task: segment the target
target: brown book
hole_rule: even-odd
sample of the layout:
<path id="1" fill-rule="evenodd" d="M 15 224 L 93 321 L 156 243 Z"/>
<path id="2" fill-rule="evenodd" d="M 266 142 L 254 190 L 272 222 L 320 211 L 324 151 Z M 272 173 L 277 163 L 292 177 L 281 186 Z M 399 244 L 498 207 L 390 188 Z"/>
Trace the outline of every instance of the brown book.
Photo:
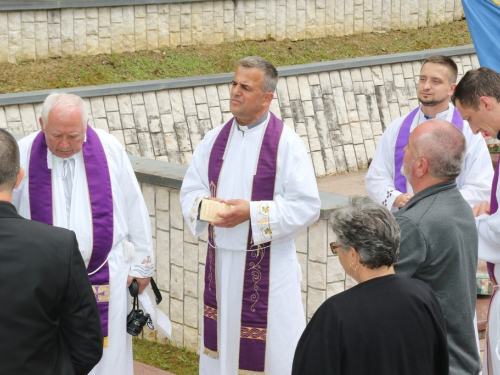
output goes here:
<path id="1" fill-rule="evenodd" d="M 213 200 L 203 199 L 201 203 L 200 212 L 200 220 L 209 222 L 213 222 L 219 220 L 220 218 L 218 215 L 219 212 L 226 212 L 230 210 L 233 206 L 220 202 Z"/>

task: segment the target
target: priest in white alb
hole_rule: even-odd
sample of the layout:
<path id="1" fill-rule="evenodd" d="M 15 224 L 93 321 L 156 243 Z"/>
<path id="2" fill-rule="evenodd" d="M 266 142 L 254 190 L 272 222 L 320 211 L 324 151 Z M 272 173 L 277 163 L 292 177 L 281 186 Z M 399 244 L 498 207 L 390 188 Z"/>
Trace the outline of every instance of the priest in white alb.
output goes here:
<path id="1" fill-rule="evenodd" d="M 290 373 L 296 345 L 305 326 L 305 319 L 300 290 L 301 272 L 293 239 L 295 235 L 318 219 L 320 210 L 320 202 L 313 168 L 301 138 L 273 114 L 269 109 L 278 78 L 277 69 L 266 60 L 256 57 L 248 57 L 239 61 L 232 83 L 230 109 L 234 116 L 231 120 L 207 133 L 196 149 L 182 185 L 180 197 L 183 214 L 189 228 L 196 237 L 208 228 L 208 244 L 205 277 L 203 331 L 200 346 L 200 374 L 211 375 L 256 374 L 277 375 Z M 233 207 L 228 211 L 219 213 L 218 218 L 209 222 L 200 220 L 200 203 L 206 199 L 222 202 Z"/>
<path id="2" fill-rule="evenodd" d="M 114 137 L 103 131 L 88 126 L 88 113 L 85 102 L 79 96 L 62 93 L 56 93 L 48 96 L 44 102 L 40 122 L 42 130 L 25 137 L 19 142 L 22 165 L 26 172 L 19 188 L 14 191 L 13 202 L 19 213 L 26 218 L 73 230 L 76 234 L 81 254 L 86 265 L 98 304 L 104 336 L 104 351 L 102 359 L 90 374 L 95 375 L 133 375 L 132 340 L 126 329 L 126 317 L 131 308 L 128 286 L 134 278 L 138 281 L 140 293 L 147 286 L 154 271 L 154 260 L 149 215 L 137 181 L 129 160 L 122 146 Z"/>
<path id="3" fill-rule="evenodd" d="M 418 82 L 417 95 L 421 105 L 408 114 L 397 119 L 388 126 L 378 143 L 376 151 L 365 179 L 368 194 L 377 202 L 384 205 L 393 212 L 404 206 L 413 195 L 413 190 L 401 172 L 404 153 L 404 148 L 407 144 L 410 133 L 420 124 L 430 119 L 445 120 L 452 123 L 463 132 L 467 142 L 467 151 L 462 171 L 456 180 L 458 188 L 467 202 L 472 206 L 488 199 L 490 192 L 493 175 L 493 169 L 487 167 L 492 163 L 484 140 L 480 134 L 473 134 L 468 123 L 462 119 L 457 109 L 449 102 L 456 86 L 457 72 L 457 64 L 448 56 L 435 55 L 427 58 L 422 65 Z"/>

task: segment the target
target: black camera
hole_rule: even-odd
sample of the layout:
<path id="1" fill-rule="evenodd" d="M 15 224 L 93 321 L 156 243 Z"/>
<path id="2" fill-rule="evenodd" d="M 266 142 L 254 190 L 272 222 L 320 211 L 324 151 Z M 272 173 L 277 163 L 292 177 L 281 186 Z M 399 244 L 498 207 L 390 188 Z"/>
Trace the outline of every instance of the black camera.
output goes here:
<path id="1" fill-rule="evenodd" d="M 141 310 L 132 309 L 130 313 L 128 314 L 127 319 L 127 331 L 130 335 L 134 336 L 138 336 L 142 331 L 143 327 L 149 322 L 151 322 L 150 315 L 148 314 L 144 315 L 143 311 Z"/>
<path id="2" fill-rule="evenodd" d="M 139 307 L 138 300 L 138 282 L 134 279 L 129 287 L 130 293 L 133 298 L 133 307 L 127 317 L 127 331 L 130 335 L 134 336 L 138 336 L 142 331 L 143 327 L 147 324 L 150 329 L 154 329 L 151 318 L 149 314 L 145 314 Z"/>

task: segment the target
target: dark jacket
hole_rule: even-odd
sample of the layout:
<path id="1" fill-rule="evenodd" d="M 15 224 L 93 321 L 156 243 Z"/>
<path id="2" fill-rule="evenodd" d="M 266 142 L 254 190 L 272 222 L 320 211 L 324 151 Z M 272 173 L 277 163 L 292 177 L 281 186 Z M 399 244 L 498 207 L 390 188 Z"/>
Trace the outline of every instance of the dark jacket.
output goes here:
<path id="1" fill-rule="evenodd" d="M 370 279 L 328 299 L 319 307 L 300 338 L 294 357 L 292 375 L 448 375 L 448 351 L 444 318 L 437 299 L 429 286 L 420 281 L 397 275 L 388 275 Z"/>
<path id="2" fill-rule="evenodd" d="M 27 220 L 18 215 L 14 206 L 4 201 L 0 201 L 0 319 L 0 374 L 11 375 L 59 375 L 88 374 L 101 358 L 103 347 L 103 338 L 97 304 L 77 242 L 75 234 L 71 231 Z"/>
<path id="3" fill-rule="evenodd" d="M 434 290 L 442 307 L 446 323 L 449 350 L 450 374 L 457 375 L 472 375 L 480 373 L 481 365 L 475 338 L 475 327 L 473 323 L 476 305 L 476 274 L 478 254 L 478 239 L 475 221 L 471 208 L 458 190 L 454 181 L 450 181 L 432 186 L 418 193 L 400 210 L 394 215 L 401 228 L 402 236 L 399 259 L 395 267 L 396 272 L 425 282 Z"/>

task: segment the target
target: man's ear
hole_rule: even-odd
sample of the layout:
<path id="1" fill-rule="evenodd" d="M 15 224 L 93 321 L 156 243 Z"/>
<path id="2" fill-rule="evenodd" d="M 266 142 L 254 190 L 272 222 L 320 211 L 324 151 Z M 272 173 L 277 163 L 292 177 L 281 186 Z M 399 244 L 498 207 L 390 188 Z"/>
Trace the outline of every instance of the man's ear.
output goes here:
<path id="1" fill-rule="evenodd" d="M 16 182 L 14 186 L 14 190 L 15 189 L 18 187 L 22 180 L 24 176 L 24 170 L 22 166 L 20 166 L 18 173 Z"/>
<path id="2" fill-rule="evenodd" d="M 491 110 L 493 109 L 493 104 L 492 99 L 486 96 L 483 96 L 479 98 L 480 107 L 481 106 L 485 106 L 486 110 L 490 111 Z"/>
<path id="3" fill-rule="evenodd" d="M 270 92 L 269 92 L 267 93 L 266 93 L 264 97 L 265 99 L 264 98 L 264 103 L 268 105 L 270 104 L 274 96 L 274 93 Z"/>
<path id="4" fill-rule="evenodd" d="M 429 165 L 427 159 L 423 158 L 424 157 L 420 157 L 415 160 L 413 167 L 414 169 L 414 175 L 419 178 L 423 177 L 428 171 Z"/>
<path id="5" fill-rule="evenodd" d="M 457 85 L 458 84 L 455 83 L 451 84 L 451 85 L 448 92 L 448 96 L 451 97 L 453 94 Z"/>
<path id="6" fill-rule="evenodd" d="M 39 119 L 39 121 L 42 132 L 45 132 L 44 127 L 43 121 L 41 116 Z"/>

